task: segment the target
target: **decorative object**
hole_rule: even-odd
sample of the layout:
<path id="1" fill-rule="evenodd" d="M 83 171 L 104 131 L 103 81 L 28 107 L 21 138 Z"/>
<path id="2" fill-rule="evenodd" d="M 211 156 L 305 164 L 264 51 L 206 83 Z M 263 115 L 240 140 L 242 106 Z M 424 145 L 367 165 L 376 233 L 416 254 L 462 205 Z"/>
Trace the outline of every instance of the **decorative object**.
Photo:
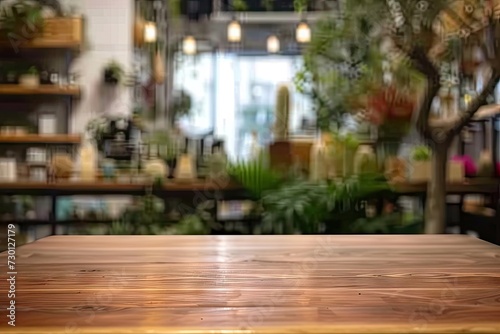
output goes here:
<path id="1" fill-rule="evenodd" d="M 57 119 L 55 115 L 56 114 L 45 113 L 44 114 L 40 114 L 38 118 L 38 133 L 42 135 L 51 135 L 56 134 L 57 130 Z"/>
<path id="2" fill-rule="evenodd" d="M 415 146 L 412 151 L 411 160 L 411 165 L 410 178 L 409 178 L 411 182 L 427 182 L 430 180 L 431 164 L 431 153 L 430 149 L 426 146 Z"/>
<path id="3" fill-rule="evenodd" d="M 111 159 L 105 159 L 102 164 L 102 169 L 104 178 L 108 180 L 114 179 L 116 176 L 116 172 L 115 174 L 116 167 L 114 161 Z"/>
<path id="4" fill-rule="evenodd" d="M 450 160 L 453 162 L 457 162 L 462 164 L 464 168 L 464 172 L 466 177 L 475 177 L 477 174 L 477 168 L 473 160 L 470 156 L 465 155 L 463 156 L 455 156 Z"/>
<path id="5" fill-rule="evenodd" d="M 197 178 L 196 169 L 196 165 L 193 158 L 191 154 L 187 153 L 189 154 L 184 154 L 180 156 L 177 160 L 176 168 L 174 176 L 176 180 L 192 180 Z"/>
<path id="6" fill-rule="evenodd" d="M 19 136 L 23 136 L 27 134 L 27 129 L 25 127 L 21 126 L 18 126 L 14 128 L 14 131 L 15 135 Z"/>
<path id="7" fill-rule="evenodd" d="M 145 40 L 145 26 L 146 22 L 141 16 L 137 14 L 134 23 L 134 43 L 136 47 L 140 47 L 144 45 Z"/>
<path id="8" fill-rule="evenodd" d="M 279 86 L 277 93 L 276 104 L 275 134 L 275 139 L 280 140 L 288 140 L 289 122 L 290 113 L 291 99 L 289 89 L 285 83 Z"/>
<path id="9" fill-rule="evenodd" d="M 326 145 L 324 135 L 319 135 L 316 142 L 312 147 L 311 150 L 310 172 L 309 170 L 310 180 L 313 181 L 319 181 L 328 179 L 329 175 L 328 168 L 328 161 L 329 151 Z"/>
<path id="10" fill-rule="evenodd" d="M 495 167 L 493 161 L 491 152 L 488 150 L 483 150 L 480 155 L 478 163 L 478 171 L 477 176 L 486 178 L 490 178 L 495 176 Z"/>
<path id="11" fill-rule="evenodd" d="M 17 159 L 13 158 L 8 157 L 10 158 L 0 158 L 0 180 L 3 182 L 12 182 L 16 181 L 17 177 L 17 165 L 16 160 Z"/>
<path id="12" fill-rule="evenodd" d="M 116 61 L 112 61 L 108 63 L 104 69 L 104 83 L 112 85 L 116 85 L 122 82 L 125 72 L 121 64 L 120 64 Z"/>
<path id="13" fill-rule="evenodd" d="M 376 156 L 372 146 L 368 145 L 361 145 L 357 150 L 354 157 L 354 174 L 357 175 L 375 173 L 378 171 L 377 164 Z"/>
<path id="14" fill-rule="evenodd" d="M 152 159 L 144 162 L 143 173 L 154 180 L 160 179 L 164 179 L 167 175 L 167 166 L 164 160 L 160 159 Z"/>
<path id="15" fill-rule="evenodd" d="M 37 88 L 40 84 L 40 79 L 38 71 L 35 67 L 30 67 L 25 74 L 20 75 L 19 78 L 19 84 L 24 87 L 29 88 Z"/>
<path id="16" fill-rule="evenodd" d="M 269 150 L 271 167 L 282 170 L 288 170 L 293 164 L 292 144 L 288 140 L 289 117 L 290 105 L 290 96 L 288 86 L 284 84 L 279 86 L 276 99 L 276 107 L 274 129 L 274 142 L 270 145 Z"/>
<path id="17" fill-rule="evenodd" d="M 33 182 L 46 182 L 47 180 L 47 167 L 45 166 L 34 165 L 29 167 L 29 180 Z"/>
<path id="18" fill-rule="evenodd" d="M 218 146 L 214 148 L 214 149 L 212 154 L 209 159 L 208 168 L 208 176 L 207 174 L 209 180 L 219 180 L 227 175 L 227 170 L 228 162 L 227 157 L 224 151 L 224 147 Z"/>
<path id="19" fill-rule="evenodd" d="M 47 151 L 42 148 L 34 147 L 32 148 L 28 148 L 27 151 L 26 156 L 26 160 L 28 163 L 39 164 L 43 164 L 47 162 Z"/>
<path id="20" fill-rule="evenodd" d="M 69 179 L 72 175 L 74 166 L 73 162 L 71 158 L 68 154 L 61 153 L 57 153 L 52 157 L 50 165 L 50 172 L 53 177 L 57 180 L 62 179 Z"/>
<path id="21" fill-rule="evenodd" d="M 387 179 L 391 183 L 404 183 L 406 180 L 406 163 L 403 159 L 396 157 L 390 157 L 386 159 L 385 166 L 385 175 Z"/>
<path id="22" fill-rule="evenodd" d="M 465 179 L 465 166 L 463 162 L 459 161 L 454 161 L 452 160 L 448 162 L 447 169 L 447 173 L 446 178 L 447 182 L 452 183 L 463 183 Z"/>
<path id="23" fill-rule="evenodd" d="M 82 146 L 80 150 L 80 180 L 85 181 L 95 181 L 97 174 L 98 165 L 97 158 L 97 150 L 94 144 L 90 140 L 86 140 Z"/>
<path id="24" fill-rule="evenodd" d="M 50 79 L 49 77 L 50 83 L 50 84 L 55 85 L 59 84 L 60 80 L 60 76 L 58 72 L 57 71 L 53 69 L 50 73 Z"/>
<path id="25" fill-rule="evenodd" d="M 154 79 L 156 84 L 162 84 L 165 82 L 166 72 L 164 61 L 164 57 L 163 56 L 159 50 L 157 50 L 154 59 L 154 72 L 153 70 L 154 75 Z"/>

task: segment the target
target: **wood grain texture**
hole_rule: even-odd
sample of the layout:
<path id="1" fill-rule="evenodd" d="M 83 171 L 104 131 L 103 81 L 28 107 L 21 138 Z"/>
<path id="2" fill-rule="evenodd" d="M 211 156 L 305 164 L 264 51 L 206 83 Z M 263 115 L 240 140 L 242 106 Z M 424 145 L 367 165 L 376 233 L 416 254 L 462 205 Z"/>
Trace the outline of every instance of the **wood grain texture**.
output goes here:
<path id="1" fill-rule="evenodd" d="M 0 333 L 111 333 L 325 333 L 500 333 L 500 248 L 485 242 L 464 236 L 427 235 L 397 236 L 372 236 L 50 236 L 17 249 L 16 328 L 7 325 L 5 310 L 2 306 Z M 1 253 L 2 273 L 6 272 L 6 253 Z M 0 296 L 0 305 L 6 305 L 7 296 L 4 292 Z"/>

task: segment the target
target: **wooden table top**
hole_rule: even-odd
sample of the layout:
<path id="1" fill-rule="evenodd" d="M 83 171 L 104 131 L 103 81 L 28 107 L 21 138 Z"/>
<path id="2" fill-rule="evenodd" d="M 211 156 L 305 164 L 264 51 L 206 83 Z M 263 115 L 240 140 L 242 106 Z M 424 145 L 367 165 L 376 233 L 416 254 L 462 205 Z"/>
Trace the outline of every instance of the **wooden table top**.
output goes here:
<path id="1" fill-rule="evenodd" d="M 362 236 L 293 236 L 52 236 L 18 248 L 16 254 L 16 327 L 7 325 L 5 305 L 9 303 L 4 287 L 0 296 L 0 333 L 58 334 L 67 333 L 119 334 L 152 333 L 322 333 L 500 333 L 500 247 L 462 235 Z M 0 255 L 3 276 L 6 271 L 7 254 Z"/>

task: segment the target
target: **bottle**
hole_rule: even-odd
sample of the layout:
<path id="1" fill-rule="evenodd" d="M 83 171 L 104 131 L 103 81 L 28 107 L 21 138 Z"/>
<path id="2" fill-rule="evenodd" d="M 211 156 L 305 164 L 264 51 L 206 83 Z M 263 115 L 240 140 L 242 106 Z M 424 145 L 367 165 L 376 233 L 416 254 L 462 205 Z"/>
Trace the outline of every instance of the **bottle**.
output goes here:
<path id="1" fill-rule="evenodd" d="M 323 136 L 318 136 L 317 140 L 313 145 L 311 149 L 310 170 L 310 181 L 317 181 L 326 180 L 328 177 L 328 152 Z"/>
<path id="2" fill-rule="evenodd" d="M 367 173 L 375 173 L 377 169 L 376 156 L 372 147 L 368 145 L 361 145 L 358 149 L 355 154 L 354 161 L 354 171 L 356 175 Z"/>
<path id="3" fill-rule="evenodd" d="M 97 172 L 97 157 L 98 153 L 97 152 L 96 145 L 91 140 L 87 138 L 84 143 L 80 151 L 80 179 L 83 181 L 95 181 Z"/>
<path id="4" fill-rule="evenodd" d="M 54 85 L 59 84 L 59 74 L 55 70 L 51 70 L 50 75 L 50 84 Z"/>
<path id="5" fill-rule="evenodd" d="M 223 150 L 222 146 L 219 145 L 213 148 L 213 153 L 210 158 L 208 169 L 208 179 L 213 180 L 226 176 L 227 169 L 227 157 Z"/>
<path id="6" fill-rule="evenodd" d="M 193 142 L 191 141 L 191 145 L 187 144 L 187 148 L 185 153 L 179 156 L 178 161 L 176 165 L 175 175 L 175 179 L 180 180 L 191 180 L 196 179 L 197 175 L 196 174 L 196 166 L 194 157 L 193 152 L 194 151 Z"/>

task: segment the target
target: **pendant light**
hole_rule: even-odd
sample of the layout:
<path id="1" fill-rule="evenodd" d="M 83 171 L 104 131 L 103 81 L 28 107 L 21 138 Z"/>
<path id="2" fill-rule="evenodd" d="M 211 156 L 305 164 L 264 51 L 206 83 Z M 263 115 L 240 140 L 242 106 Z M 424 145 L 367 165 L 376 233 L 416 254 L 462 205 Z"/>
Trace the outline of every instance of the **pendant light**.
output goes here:
<path id="1" fill-rule="evenodd" d="M 303 21 L 298 24 L 296 30 L 296 41 L 299 43 L 309 43 L 311 40 L 311 30 L 309 26 L 304 19 Z"/>
<path id="2" fill-rule="evenodd" d="M 241 40 L 241 26 L 239 22 L 235 19 L 233 19 L 230 23 L 227 28 L 227 37 L 229 42 L 235 43 L 239 43 Z"/>
<path id="3" fill-rule="evenodd" d="M 272 35 L 268 37 L 267 42 L 267 51 L 270 53 L 278 53 L 280 50 L 280 42 L 277 36 L 273 35 Z"/>
<path id="4" fill-rule="evenodd" d="M 197 44 L 196 39 L 191 35 L 189 35 L 185 37 L 183 41 L 183 52 L 187 55 L 192 55 L 196 54 L 197 50 Z"/>
<path id="5" fill-rule="evenodd" d="M 152 43 L 156 42 L 157 38 L 157 31 L 156 24 L 153 22 L 146 22 L 144 25 L 144 42 L 147 43 Z"/>

